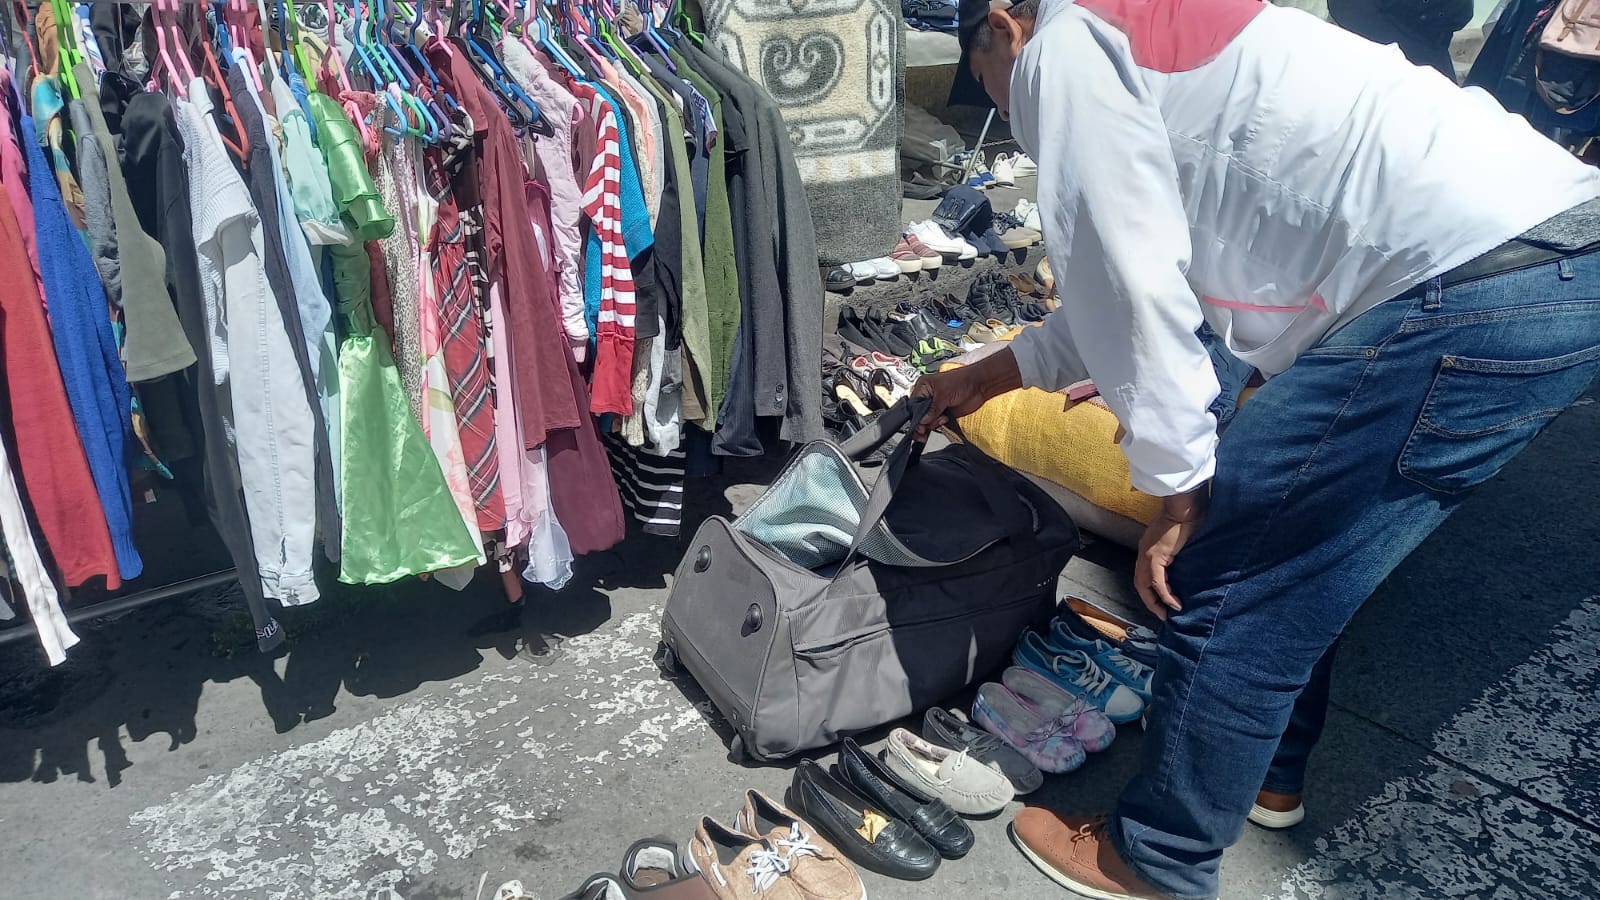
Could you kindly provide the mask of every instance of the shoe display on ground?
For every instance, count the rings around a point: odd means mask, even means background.
[[[922,261],[923,270],[936,270],[942,267],[944,257],[941,253],[925,244],[916,234],[908,232],[902,237],[908,246],[917,254]]]
[[[1038,168],[1034,161],[1025,153],[1019,151],[1010,155],[1003,154],[997,157],[997,163],[1003,159],[1011,168],[1015,177],[1021,178],[1026,177],[1035,177],[1038,173]]]
[[[857,279],[852,272],[843,267],[834,267],[825,274],[825,289],[830,292],[837,293],[848,293],[857,285]]]
[[[1147,703],[1151,701],[1151,684],[1155,669],[1124,654],[1103,638],[1078,616],[1069,613],[1052,621],[1047,645],[1057,652],[1078,650],[1088,654],[1103,669],[1115,679],[1128,687]]]
[[[899,274],[909,274],[918,272],[923,269],[923,259],[909,244],[903,236],[888,257],[897,265]]]
[[[782,854],[790,878],[809,900],[865,900],[866,892],[859,875],[836,847],[817,833],[814,827],[763,793],[751,789],[745,793],[745,802],[735,820],[736,829],[750,836],[762,837]]]
[[[974,759],[987,765],[1004,775],[1012,785],[1016,795],[1021,796],[1037,790],[1043,783],[1043,774],[1039,767],[1002,739],[975,726],[958,713],[939,707],[932,707],[924,714],[923,737],[932,742],[956,750],[964,750]]]
[[[998,812],[1013,799],[1015,793],[1008,779],[998,771],[973,759],[964,751],[952,750],[930,742],[903,728],[898,728],[890,733],[884,754],[884,764],[913,792],[924,797],[941,799],[959,814],[970,816],[987,816]]]
[[[890,281],[898,279],[901,273],[901,269],[898,263],[888,256],[884,256],[865,261],[874,267],[874,274],[876,279]]]
[[[1041,259],[1035,270],[1034,276],[1035,280],[1047,294],[1054,291],[1055,283],[1051,266],[1048,257]]]
[[[781,852],[766,841],[729,828],[709,817],[703,817],[690,843],[689,862],[718,900],[743,900],[755,896],[768,900],[808,900],[793,881],[787,878],[787,865]]]
[[[1034,670],[1013,666],[1002,672],[1001,683],[1024,703],[1045,717],[1071,723],[1073,736],[1078,739],[1089,753],[1100,752],[1110,747],[1116,736],[1116,727],[1105,713],[1080,696],[1067,691]]]
[[[1023,226],[998,230],[1001,240],[1009,248],[1014,250],[1025,249],[1039,243],[1042,239],[1042,234],[1037,230]]]
[[[1019,200],[1012,212],[1017,218],[1022,226],[1043,233],[1042,222],[1037,204],[1031,200],[1024,198]]]
[[[892,878],[916,881],[926,879],[935,873],[941,861],[939,853],[908,824],[898,820],[831,776],[812,760],[802,760],[795,769],[788,805],[858,866]]]
[[[1011,187],[1016,187],[1016,173],[1014,165],[1009,154],[999,154],[995,158],[990,170],[996,186]]]
[[[1273,830],[1287,829],[1299,824],[1305,819],[1306,812],[1299,794],[1282,794],[1262,789],[1259,793],[1248,816],[1249,821],[1261,827]]]
[[[938,225],[930,220],[914,223],[906,232],[915,237],[926,247],[941,254],[944,259],[953,261],[965,258],[975,258],[976,250],[964,241],[951,236]],[[972,251],[971,256],[963,256],[968,250]]]
[[[920,373],[906,363],[903,358],[874,352],[869,359],[872,365],[887,372],[897,385],[904,389],[909,391],[920,377]]]
[[[559,900],[633,900],[616,877],[606,874],[596,874],[588,879],[577,891]],[[665,894],[651,894],[652,898],[658,897],[669,898],[677,897],[686,900],[715,897],[700,884],[696,893]],[[701,880],[695,877],[696,883]]]
[[[635,843],[625,854],[618,879],[627,897],[654,900],[710,900],[715,897],[704,879],[685,865],[683,853],[675,843],[660,839],[645,839]],[[603,900],[615,900],[609,896]]]
[[[975,324],[968,330],[967,337],[980,344],[996,342],[1002,340],[1010,331],[1010,327],[996,319],[989,320]]]
[[[1011,827],[1013,840],[1024,855],[1045,874],[1060,885],[1082,896],[1102,900],[1159,900],[1164,894],[1137,877],[1113,847],[1106,833],[1103,819],[1061,815],[1036,807],[1027,807],[1018,814]]]
[[[876,280],[877,266],[870,260],[847,263],[840,267],[852,277],[859,284],[869,284]]]
[[[1013,654],[1013,660],[1016,665],[1036,671],[1068,691],[1084,698],[1107,714],[1112,722],[1120,724],[1136,721],[1144,711],[1144,701],[1132,690],[1119,682],[1097,664],[1088,654],[1075,650],[1059,653],[1052,650],[1042,637],[1029,631],[1020,640]]]
[[[846,738],[839,753],[838,769],[845,783],[888,813],[910,825],[946,859],[959,859],[969,852],[975,841],[973,832],[957,813],[941,800],[924,800],[913,793],[875,756],[862,749],[853,739]]]
[[[1083,766],[1087,752],[1080,741],[1072,733],[1073,721],[1050,718],[1033,708],[1002,684],[990,682],[981,685],[973,703],[972,720],[1014,748],[1044,773],[1065,774]]]

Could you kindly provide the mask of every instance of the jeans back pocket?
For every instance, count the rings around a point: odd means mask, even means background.
[[[1600,346],[1554,358],[1530,361],[1499,361],[1447,356],[1441,360],[1420,415],[1399,457],[1400,474],[1434,491],[1447,494],[1461,493],[1493,477],[1550,422],[1581,396],[1600,370]]]

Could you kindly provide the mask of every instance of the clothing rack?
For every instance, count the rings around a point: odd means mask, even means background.
[[[236,581],[235,569],[228,569],[136,592],[67,611],[66,617],[69,625],[75,626],[81,623],[143,608],[165,600]],[[20,617],[17,624],[0,628],[0,648],[14,641],[37,639],[33,631]],[[64,594],[68,591],[57,586]]]

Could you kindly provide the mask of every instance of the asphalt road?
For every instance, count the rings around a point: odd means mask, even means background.
[[[523,614],[508,613],[493,582],[458,595],[428,583],[345,591],[286,616],[291,648],[270,660],[249,650],[246,621],[228,590],[171,602],[89,628],[66,666],[50,671],[30,643],[0,649],[0,894],[7,899],[374,897],[437,900],[473,897],[479,881],[520,877],[545,900],[562,896],[593,871],[613,869],[632,840],[657,833],[683,840],[702,813],[730,817],[745,786],[782,792],[788,768],[746,768],[727,760],[725,731],[693,684],[661,680],[651,661],[660,606],[685,541],[642,537],[582,563],[573,585],[561,594],[534,591]],[[1224,897],[1600,897],[1600,534],[1600,404],[1590,400],[1567,415],[1420,549],[1358,615],[1343,644],[1328,735],[1313,762],[1308,821],[1288,834],[1248,830],[1223,861]],[[978,825],[978,848],[920,886],[868,878],[873,898],[1061,896],[1006,840],[1010,812]],[[1078,773],[1053,779],[1036,800],[1070,810],[1104,809],[1135,765],[1141,734],[1136,726]],[[1125,603],[1129,556],[1104,543],[1087,549],[1063,576],[1064,589]],[[771,469],[739,464],[721,481],[701,486],[690,518],[747,504]]]

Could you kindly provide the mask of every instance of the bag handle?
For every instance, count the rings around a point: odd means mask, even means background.
[[[882,520],[905,473],[914,458],[920,458],[922,443],[908,439],[901,442],[890,455],[874,484],[851,544],[840,565],[839,573],[855,559],[863,541]],[[904,398],[844,442],[840,449],[854,461],[871,454],[897,433],[910,430],[924,418],[931,405],[931,398],[917,396]]]
[[[874,485],[849,549],[836,572],[835,578],[855,559],[864,540],[882,520],[909,466],[919,459],[923,449],[922,442],[905,439],[891,454]],[[841,445],[841,449],[853,459],[870,454],[898,432],[910,430],[926,416],[932,400],[925,397],[909,397],[903,399]],[[990,479],[978,478],[976,482],[992,513],[1006,525],[1008,536],[1026,551],[1037,547],[1037,539],[1033,531],[1033,517],[1022,499]],[[953,419],[946,426],[967,446],[985,460],[1001,466],[967,438]]]

